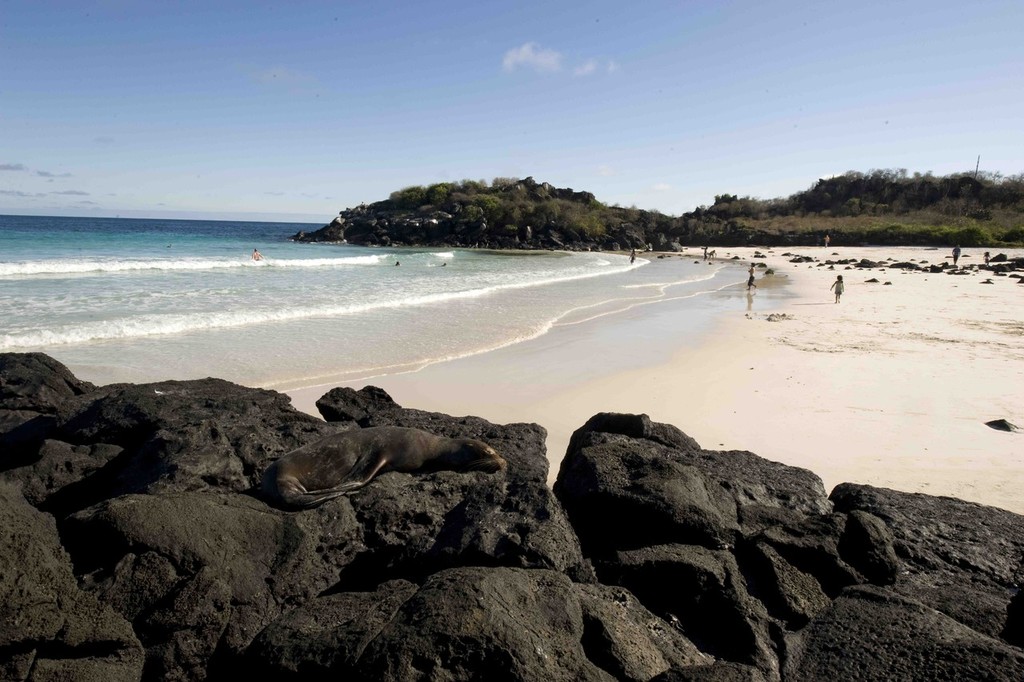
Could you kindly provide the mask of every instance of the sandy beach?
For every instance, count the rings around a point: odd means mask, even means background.
[[[557,329],[539,338],[493,352],[428,367],[414,373],[384,376],[342,385],[383,387],[400,405],[455,415],[477,415],[497,423],[534,422],[547,428],[552,482],[571,434],[593,414],[604,411],[642,413],[679,427],[708,449],[747,450],[773,460],[810,469],[822,477],[827,489],[846,481],[965,499],[1024,514],[1024,434],[993,430],[984,423],[999,418],[1024,427],[1024,287],[1017,278],[976,271],[962,276],[895,269],[852,269],[820,263],[850,258],[938,263],[948,260],[948,249],[833,246],[829,248],[717,248],[717,257],[736,269],[736,285],[715,293],[715,309],[704,316],[680,315],[678,303],[667,300]],[[315,401],[331,387],[317,386],[287,391],[296,407],[316,415]],[[670,267],[673,259],[700,260],[699,249],[658,259],[651,266]],[[980,265],[984,249],[967,249],[959,265]],[[746,267],[758,262],[756,291],[747,295]],[[829,288],[841,273],[847,289],[837,305]],[[792,263],[793,254],[816,258],[816,262]]]

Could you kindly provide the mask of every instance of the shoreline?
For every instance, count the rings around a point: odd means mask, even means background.
[[[849,270],[847,291],[838,305],[828,288],[836,273],[814,263],[792,264],[778,249],[722,248],[719,260],[740,256],[738,263],[766,263],[784,284],[771,286],[759,267],[757,292],[748,298],[742,284],[714,293],[735,309],[696,312],[703,329],[693,335],[685,319],[673,316],[672,300],[632,308],[600,319],[557,329],[522,344],[427,367],[411,373],[336,384],[350,387],[381,386],[402,406],[455,415],[476,415],[497,423],[534,422],[548,430],[549,483],[554,480],[571,433],[598,411],[640,413],[679,427],[706,448],[748,450],[765,458],[809,469],[822,478],[827,490],[844,481],[909,491],[951,496],[1024,513],[1024,434],[998,432],[983,423],[998,418],[1024,425],[1024,349],[1019,342],[1024,326],[1015,320],[1014,306],[1020,303],[1016,280],[1000,277],[995,286],[982,287],[978,274],[961,276],[892,270]],[[807,247],[797,251],[818,258],[887,258],[894,254],[939,262],[945,252],[927,248],[853,247]],[[318,416],[314,402],[331,387],[314,387],[286,391],[296,408]],[[870,277],[892,282],[892,286],[865,283]],[[758,250],[768,258],[752,258]]]
[[[601,409],[591,409],[592,401],[584,400],[571,405],[559,404],[559,396],[572,388],[600,378],[611,378],[628,371],[646,372],[659,367],[683,342],[687,348],[697,348],[716,323],[714,310],[693,309],[689,302],[693,294],[633,303],[620,310],[566,324],[558,324],[541,335],[516,344],[427,365],[410,371],[285,390],[296,408],[319,417],[314,402],[336,385],[358,389],[370,384],[385,389],[399,405],[457,416],[475,415],[496,423],[537,423],[548,431],[549,484],[553,482],[572,432]],[[683,335],[671,336],[679,321],[673,318],[680,309],[691,327]],[[710,297],[733,296],[731,289],[739,284],[708,293]]]

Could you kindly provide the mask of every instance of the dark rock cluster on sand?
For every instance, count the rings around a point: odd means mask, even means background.
[[[982,273],[990,273],[997,276],[1017,279],[1019,284],[1024,284],[1024,258],[1010,258],[1001,253],[990,258],[990,262],[971,263],[961,262],[955,265],[951,261],[943,260],[937,263],[931,263],[925,260],[917,262],[909,261],[897,261],[892,258],[881,261],[874,261],[867,259],[845,258],[833,258],[819,259],[813,256],[783,252],[782,256],[787,258],[792,263],[816,263],[815,267],[827,267],[827,269],[863,270],[886,269],[936,274],[959,275],[968,275]],[[980,283],[992,284],[991,278]],[[873,277],[866,282],[878,282]]]
[[[1024,516],[962,501],[843,483],[828,496],[816,475],[743,452],[709,452],[673,426],[653,423],[644,415],[598,414],[574,433],[553,491],[546,486],[545,430],[533,424],[502,425],[403,408],[378,389],[334,389],[317,402],[326,422],[294,410],[284,395],[212,379],[98,387],[80,381],[55,360],[40,354],[0,354],[0,678],[99,680],[341,679],[360,680],[1024,680],[1024,564]],[[384,425],[409,426],[488,442],[509,461],[505,472],[384,473],[358,492],[299,513],[273,508],[255,495],[263,468],[286,452],[337,431]]]

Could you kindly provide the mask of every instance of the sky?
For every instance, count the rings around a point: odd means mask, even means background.
[[[802,191],[819,179],[855,170],[898,168],[941,175],[975,169],[1015,176],[1024,170],[1024,1],[696,1],[391,1],[0,0],[0,213],[326,222],[345,208],[384,199],[400,188],[446,181],[532,176],[539,182],[593,192],[603,202],[679,215],[726,193],[769,199]]]

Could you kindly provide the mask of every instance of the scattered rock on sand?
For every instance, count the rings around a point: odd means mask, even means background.
[[[1020,428],[1004,419],[998,419],[986,422],[986,425],[996,430],[1011,432],[1021,431]]]
[[[916,263],[910,262],[893,262],[887,266],[895,269],[914,270],[918,270],[921,268]]]

